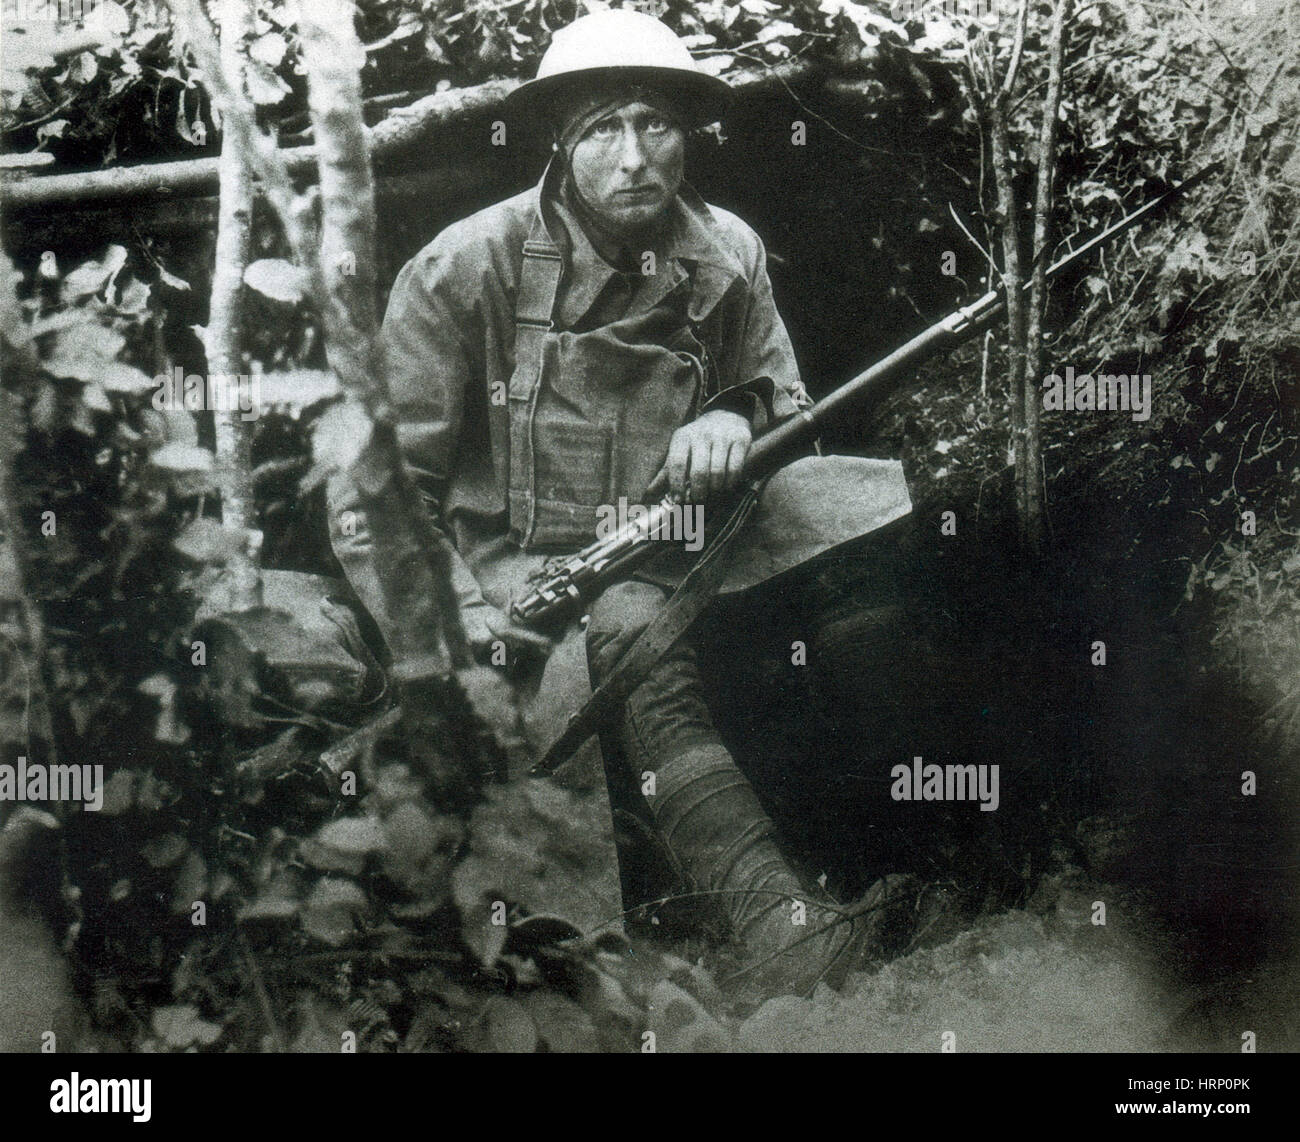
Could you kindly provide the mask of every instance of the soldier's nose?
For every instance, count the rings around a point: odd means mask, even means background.
[[[643,169],[646,164],[645,148],[638,133],[630,130],[624,132],[620,152],[620,167],[623,171],[631,173]]]

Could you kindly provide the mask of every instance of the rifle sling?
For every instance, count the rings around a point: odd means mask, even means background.
[[[572,716],[563,732],[530,771],[530,776],[547,776],[564,764],[615,712],[669,650],[686,632],[716,594],[724,579],[733,545],[732,541],[751,516],[761,492],[761,484],[751,484],[723,526],[681,582],[665,605],[592,694],[581,710]]]

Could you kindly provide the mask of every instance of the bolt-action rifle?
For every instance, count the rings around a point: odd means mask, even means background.
[[[743,474],[746,482],[761,479],[794,460],[824,428],[851,406],[870,409],[898,389],[922,362],[941,351],[951,349],[992,324],[1006,309],[1002,290],[994,289],[943,318],[808,408],[773,425],[756,437],[747,456]],[[574,554],[551,558],[529,580],[529,593],[511,605],[512,618],[526,625],[540,625],[594,597],[608,584],[625,577],[655,552],[650,536],[672,534],[664,525],[679,501],[669,496],[610,535]],[[1218,165],[1206,167],[1110,226],[1052,264],[1046,272],[1049,279],[1087,256],[1208,177]]]

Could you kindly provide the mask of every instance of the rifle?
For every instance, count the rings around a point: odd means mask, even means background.
[[[849,406],[872,407],[894,392],[921,362],[970,338],[993,323],[1006,308],[1001,290],[994,289],[943,318],[809,407],[774,424],[756,437],[747,455],[743,476],[749,482],[764,478],[791,461]],[[513,619],[529,626],[539,625],[594,597],[609,583],[624,577],[656,552],[648,538],[665,533],[665,522],[679,501],[669,496],[623,527],[572,555],[552,557],[528,579],[530,591],[510,608]],[[1045,274],[1050,279],[1084,258],[1214,173],[1221,164],[1213,163],[1148,202],[1053,263]]]

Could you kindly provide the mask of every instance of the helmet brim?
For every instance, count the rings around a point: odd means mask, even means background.
[[[567,92],[610,81],[632,85],[644,84],[658,87],[678,101],[689,118],[688,128],[698,127],[722,119],[734,97],[734,91],[724,80],[703,73],[674,68],[646,67],[593,67],[571,70],[525,82],[506,96],[506,108],[513,113],[546,119],[553,115],[557,99]]]

